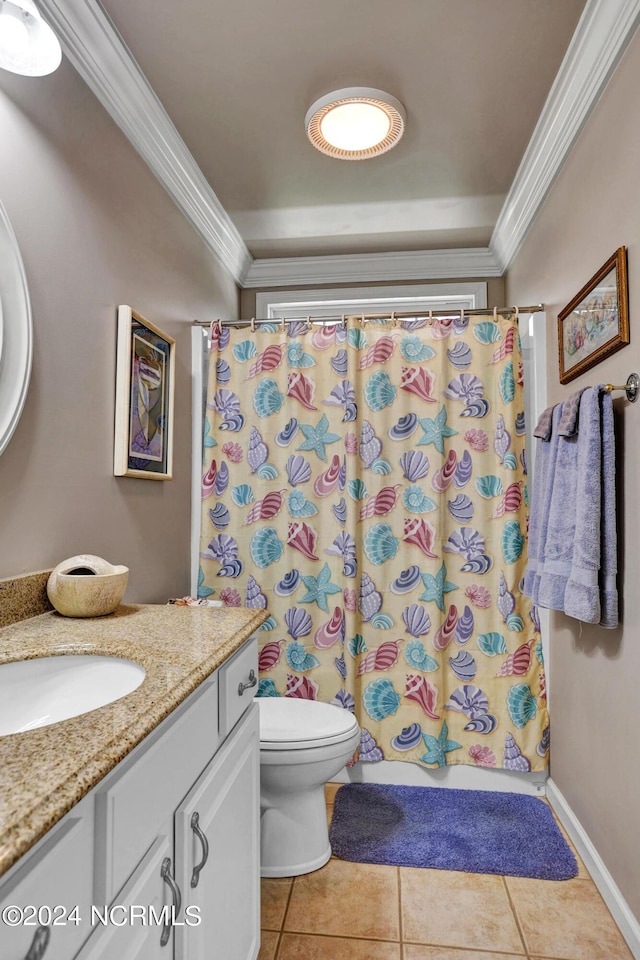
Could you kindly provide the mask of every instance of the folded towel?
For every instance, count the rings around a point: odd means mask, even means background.
[[[602,474],[601,555],[601,567],[599,580],[601,611],[600,625],[610,629],[615,628],[618,624],[618,597],[616,584],[617,570],[617,531],[615,475],[615,442],[613,408],[613,401],[610,392],[604,392],[601,397]]]
[[[616,508],[615,485],[615,445],[612,400],[602,385],[582,391],[553,409],[549,442],[537,440],[532,509],[529,530],[529,559],[524,581],[524,590],[538,606],[561,610],[582,621],[612,628],[618,625]]]
[[[543,607],[560,610],[564,609],[564,598],[566,586],[571,572],[576,524],[576,487],[578,483],[578,445],[583,436],[584,423],[580,422],[580,434],[569,437],[559,437],[559,426],[563,407],[554,409],[552,441],[557,445],[557,453],[547,487],[549,494],[547,509],[547,523],[541,552],[542,557],[538,572],[539,579],[536,603]]]
[[[570,564],[564,584],[563,595],[564,603],[554,608],[563,610],[570,616],[588,623],[600,623],[600,595],[598,581],[601,559],[602,461],[600,387],[585,389],[580,401],[579,430],[577,436],[566,438],[565,443],[574,447],[577,454],[571,477],[573,492],[570,496],[572,509],[573,529],[566,527],[564,533],[570,540],[569,549],[565,551],[565,557],[569,554]]]
[[[528,562],[522,591],[536,603],[544,554],[544,545],[546,541],[549,521],[549,506],[559,442],[557,430],[562,410],[562,404],[550,409],[555,427],[549,429],[550,443],[539,437],[536,443],[536,454],[534,470],[532,505],[528,535]]]
[[[554,407],[552,406],[545,409],[538,419],[538,422],[533,432],[534,436],[544,441],[549,441],[552,434],[552,420]]]
[[[581,397],[586,387],[569,396],[563,403],[563,409],[559,424],[558,430],[559,436],[574,436],[578,431],[578,426],[580,402]]]

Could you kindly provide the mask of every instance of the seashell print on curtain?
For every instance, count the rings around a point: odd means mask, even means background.
[[[261,630],[259,695],[316,698],[354,712],[363,730],[359,760],[407,760],[434,767],[460,763],[525,771],[545,769],[549,741],[544,674],[537,613],[519,589],[526,561],[527,503],[523,378],[519,339],[514,318],[468,319],[334,325],[307,330],[307,324],[262,325],[254,335],[245,328],[218,328],[212,345],[203,462],[200,596],[215,596],[227,604],[266,608],[270,615]]]

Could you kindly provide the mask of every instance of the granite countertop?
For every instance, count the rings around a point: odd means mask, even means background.
[[[146,677],[138,688],[120,700],[74,718],[26,732],[0,737],[0,876],[39,839],[203,681],[240,647],[265,619],[266,611],[244,608],[221,608],[162,605],[122,605],[110,616],[87,619],[70,619],[51,612],[0,629],[0,663],[63,654],[114,655],[132,660],[145,667]]]

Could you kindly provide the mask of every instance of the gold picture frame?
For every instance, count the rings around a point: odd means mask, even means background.
[[[629,332],[626,246],[621,246],[605,263],[572,300],[558,315],[558,344],[560,383],[565,384],[579,376],[630,342]]]
[[[118,323],[114,452],[114,475],[157,480],[172,480],[174,400],[175,382],[175,340],[128,305],[119,305],[118,310]]]

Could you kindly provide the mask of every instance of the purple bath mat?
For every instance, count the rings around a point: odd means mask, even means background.
[[[349,784],[341,787],[336,793],[330,831],[332,851],[336,856],[349,861],[559,880],[575,877],[578,871],[576,860],[555,822],[550,808],[540,799],[515,793],[372,784]]]

